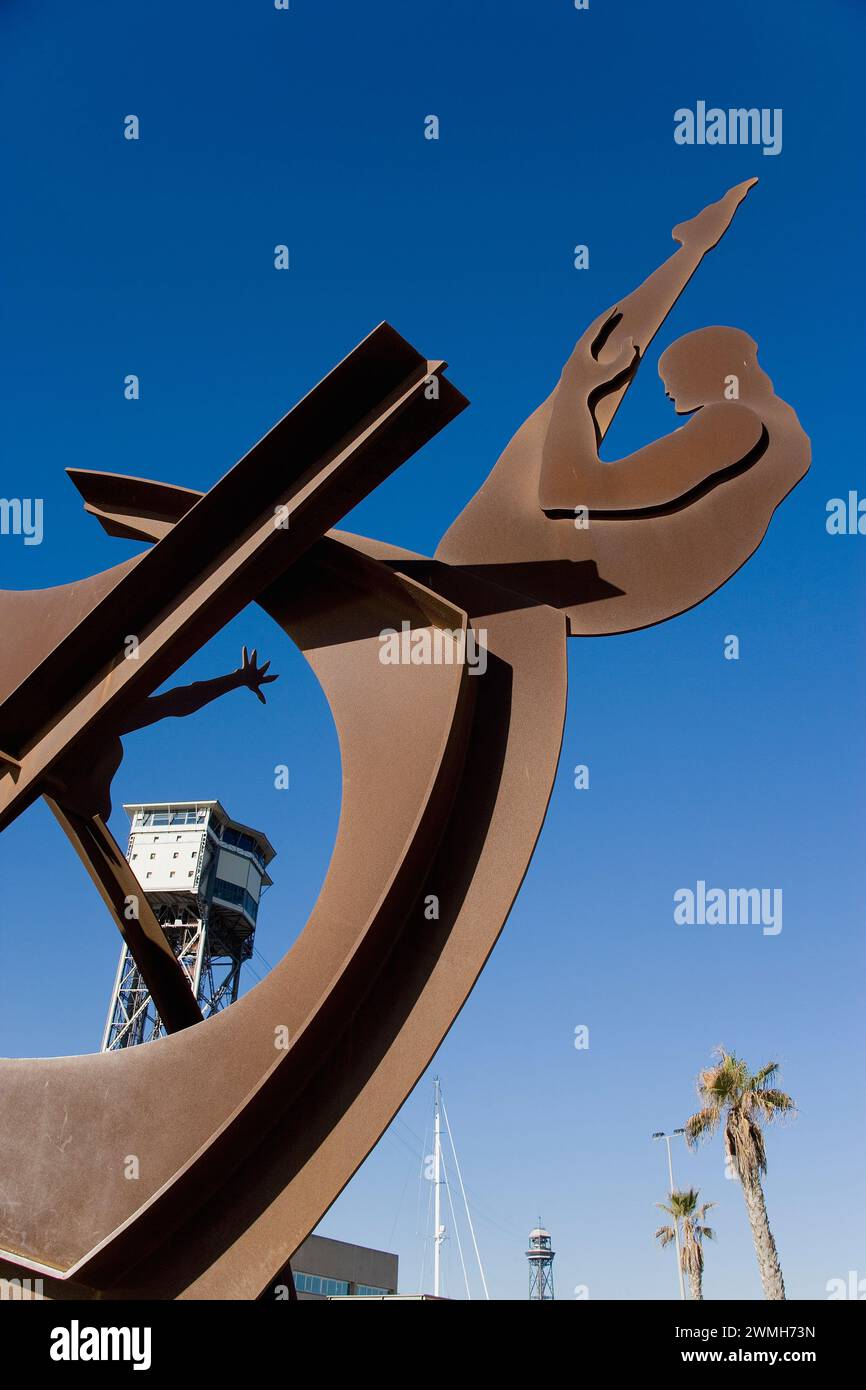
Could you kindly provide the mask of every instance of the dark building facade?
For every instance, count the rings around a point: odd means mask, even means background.
[[[291,1262],[298,1300],[312,1300],[347,1295],[380,1297],[398,1292],[398,1255],[323,1237],[312,1235],[296,1251]]]

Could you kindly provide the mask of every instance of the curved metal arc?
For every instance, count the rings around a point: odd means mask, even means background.
[[[307,968],[306,973],[309,978],[310,954],[316,955],[316,938],[319,934],[314,928],[304,933],[298,943],[282,966],[283,976],[279,991],[275,989],[272,976],[237,1005],[224,1015],[208,1021],[206,1025],[187,1034],[185,1040],[185,1071],[199,1074],[202,1067],[209,1069],[211,1073],[218,1070],[219,1064],[215,1058],[224,1055],[223,1048],[234,1049],[234,1055],[237,1055],[237,1047],[243,1047],[243,1037],[250,1034],[250,1011],[255,1012],[254,1006],[258,1002],[264,1002],[266,1006],[275,1009],[277,1018],[286,1018],[287,1012],[274,995],[285,994],[285,990],[298,983],[298,978],[305,973],[302,961],[300,968],[289,962],[298,962],[298,948],[307,958]],[[363,645],[372,646],[372,654],[375,659],[378,627],[382,625],[383,618],[387,621],[388,617],[398,617],[398,612],[405,613],[415,611],[415,621],[429,621],[416,604],[411,604],[403,598],[399,610],[395,610],[393,596],[389,608],[386,606],[380,614],[376,631],[370,632],[369,600],[365,608],[362,604],[358,614],[360,625],[357,632],[364,634],[360,641],[347,643],[341,640],[338,645],[324,646],[314,651],[311,658],[315,664],[319,663],[322,670],[322,662],[328,669],[323,671],[326,691],[330,688],[333,704],[333,693],[343,678],[343,688],[342,695],[338,694],[338,704],[353,704],[353,696],[358,693],[358,681],[360,680],[362,689],[371,673],[378,670],[380,678],[384,683],[383,691],[390,692],[393,673],[386,672],[377,662],[375,667],[368,663],[365,669],[357,667],[358,648]],[[436,689],[432,696],[434,703],[427,711],[428,719],[435,708],[440,710],[438,717],[443,732],[453,744],[454,706],[454,698],[462,688],[464,698],[467,691],[465,673],[457,666],[449,670],[434,672],[417,667],[403,673],[403,680],[410,679],[406,689],[415,688],[417,698],[422,688]],[[125,1059],[101,1057],[77,1059],[77,1070],[84,1066],[90,1069],[94,1063],[98,1065],[108,1060],[122,1063],[126,1078],[118,1078],[128,1087],[134,1083],[136,1073],[144,1081],[145,1089],[162,1095],[168,1087],[174,1085],[184,1092],[187,1088],[182,1074],[170,1081],[166,1078],[162,1083],[155,1083],[155,1077],[149,1074],[154,1071],[154,1063],[162,1057],[171,1072],[175,1064],[174,1054],[162,1053],[161,1049],[170,1048],[176,1039],[166,1039],[161,1042],[152,1044],[140,1051],[148,1055],[135,1058],[128,1055]],[[357,921],[358,889],[357,884],[351,895],[352,901],[341,908],[339,903],[332,903],[329,913],[329,920],[320,921],[319,926],[324,933],[324,958],[330,952],[332,958],[334,952],[344,953],[356,935],[356,929],[346,936],[346,926],[351,927],[351,917]],[[392,927],[397,920],[394,905],[398,886],[400,892],[404,897],[414,891],[409,870],[411,856],[405,849],[408,824],[408,842],[420,845],[423,840],[427,847],[423,853],[431,852],[435,845],[436,824],[423,826],[423,834],[419,831],[413,839],[411,823],[405,820],[406,805],[403,805],[401,813],[404,817],[402,830],[397,826],[398,833],[404,842],[403,862],[407,867],[402,871],[406,881],[399,884],[393,883],[387,892],[387,880],[383,881],[386,890],[385,901],[391,904],[388,910],[395,914]],[[406,581],[399,581],[381,566],[377,566],[359,556],[353,563],[356,574],[356,582],[360,582],[361,588],[365,585],[369,586],[371,573],[376,573],[379,577],[380,586],[384,586],[393,594],[398,591],[405,596],[408,589],[413,589],[419,594],[418,586],[407,585]],[[121,1253],[120,1246],[127,1242],[134,1246],[139,1237],[126,1236],[112,1254],[110,1241],[105,1248],[105,1252],[96,1259],[90,1277],[95,1277],[97,1265],[106,1271],[109,1264],[116,1270],[124,1258]],[[398,765],[392,769],[389,775],[397,798],[403,797],[404,803],[406,799],[403,790],[407,784],[411,785],[412,779],[406,777],[406,771]],[[300,1039],[305,1035],[302,1025],[302,1016],[298,1013],[298,1024],[293,1030],[293,1035],[297,1034],[294,1050],[292,1054],[292,1066],[297,1069],[297,1059],[302,1050]],[[383,714],[382,701],[379,694],[366,695],[369,708],[369,717],[376,715],[381,718]],[[44,1259],[49,1263],[61,1263],[56,1257],[52,1260],[52,1252],[43,1245],[38,1248],[31,1246],[32,1257]],[[387,868],[389,875],[393,876],[393,847],[389,842],[384,847],[384,852],[381,861],[383,868]],[[141,1151],[142,1146],[139,1142],[141,1135],[133,1137],[128,1135],[117,1142],[128,1153],[131,1146],[134,1151]],[[240,1107],[240,1114],[243,1110],[243,1104],[252,1095],[248,1084],[240,1091],[236,1092],[235,1108]],[[211,1124],[203,1134],[204,1149],[209,1146],[214,1136],[219,1134],[223,1120],[215,1127]],[[313,620],[313,628],[301,633],[302,645],[307,645],[311,651],[311,645],[317,638],[314,629],[316,625]],[[382,932],[387,930],[383,925],[386,913],[381,903],[378,910],[374,915],[373,923]],[[255,1092],[268,1068],[262,1069],[259,1065],[257,1078],[255,1070],[250,1073],[250,1081]],[[85,1267],[80,1258],[68,1266],[70,1274],[80,1277],[84,1274]],[[320,918],[323,907],[327,907],[327,883],[333,881],[334,862],[332,859],[332,871],[329,876],[318,906]],[[175,1106],[175,1120],[169,1123],[169,1129],[181,1122],[183,1113],[191,1107]],[[399,733],[397,717],[403,704],[402,699],[396,699],[396,702],[392,701],[395,727]],[[26,1095],[31,1088],[27,1087],[25,1078],[20,1076],[18,1087],[11,1088]],[[179,1171],[176,1165],[169,1165],[161,1188],[170,1180],[173,1173]],[[296,615],[296,621],[303,630],[304,622],[303,604],[301,604]],[[201,1150],[203,1146],[199,1143],[187,1146],[183,1161],[189,1161],[191,1148]],[[306,991],[305,1013],[309,1013],[309,999],[315,997],[316,989]],[[359,967],[356,961],[353,965],[355,978],[349,991],[350,996],[358,984],[357,972]],[[345,614],[342,620],[335,612],[331,621],[336,622],[338,628],[345,626]],[[41,1064],[19,1063],[17,1068],[26,1070],[32,1068],[38,1069]],[[430,775],[428,770],[423,780],[427,784],[428,792],[432,806],[433,797],[430,789]],[[269,1058],[269,1069],[276,1075],[279,1070],[273,1068],[274,1053],[271,1047]],[[67,1097],[70,1102],[70,1107],[64,1101],[64,1108],[69,1109],[71,1114],[75,1112],[76,1108],[73,1098]],[[58,1199],[57,1184],[48,1183],[48,1188],[55,1187],[55,1191],[51,1195],[53,1205]],[[356,790],[364,785],[364,779],[357,775],[354,779],[354,786]],[[438,823],[442,812],[442,806],[436,808],[436,815],[427,818]],[[261,1001],[261,991],[270,983],[272,989],[264,991],[272,997]],[[263,1028],[252,1024],[253,1030],[260,1042]],[[212,1052],[216,1048],[212,1062],[205,1063],[203,1059],[206,1054]],[[436,759],[435,748],[428,737],[425,743]],[[383,883],[379,882],[375,895],[382,899]],[[235,1021],[236,1027],[227,1030],[224,1025],[228,1021]],[[368,950],[373,951],[373,933],[369,938]],[[442,696],[447,696],[450,705],[442,706]],[[327,978],[321,974],[322,959],[317,977],[323,981]],[[440,754],[444,753],[441,734],[439,738]],[[430,595],[422,595],[425,606],[430,600]],[[338,926],[342,926],[342,934],[338,931],[334,933],[335,921]],[[128,1183],[124,1195],[127,1199],[131,1194]],[[318,575],[317,580],[325,581],[324,571]],[[359,726],[359,737],[364,738],[364,728]],[[369,970],[372,966],[372,960],[368,959],[365,966]],[[263,1050],[259,1047],[252,1050],[261,1056]],[[0,1242],[8,1246],[11,1241],[0,1238]],[[34,1075],[33,1084],[38,1090],[38,1081]],[[345,674],[349,672],[349,683],[345,684]],[[340,842],[338,837],[338,846],[334,848],[336,859]],[[234,1037],[228,1039],[225,1035],[228,1030]],[[408,743],[405,749],[398,750],[401,754],[410,748]],[[419,715],[423,709],[423,701],[418,707]],[[281,1252],[281,1259],[292,1252]],[[244,1142],[250,1143],[249,1131]],[[147,1150],[148,1146],[146,1139],[142,1147]],[[254,1058],[250,1055],[250,1062],[255,1066]],[[377,829],[375,838],[382,838]],[[453,759],[453,747],[448,756]],[[362,769],[356,766],[355,770],[358,774]],[[284,1067],[281,1074],[285,1077],[286,1068]],[[338,922],[341,916],[345,919],[343,923]],[[376,886],[371,884],[367,886],[372,890]],[[158,1070],[164,1071],[165,1067],[161,1065]],[[378,782],[382,785],[382,779],[379,775]],[[346,886],[344,881],[343,891],[345,894]],[[148,1161],[153,1162],[152,1153]],[[441,600],[435,600],[441,607]],[[370,846],[375,850],[375,842]],[[353,1002],[357,1008],[357,998]],[[86,1101],[86,1096],[82,1094],[82,1099]],[[130,1062],[134,1063],[133,1067],[128,1066]],[[364,865],[360,875],[363,877]],[[423,792],[423,783],[419,789]],[[267,1115],[263,1120],[267,1124]],[[344,832],[349,832],[347,825]],[[317,953],[322,957],[322,950]],[[52,1070],[57,1070],[56,1063]],[[38,1226],[38,1219],[33,1225]],[[380,945],[386,940],[384,936]],[[413,739],[417,740],[417,732]],[[251,1121],[247,1120],[247,1128]],[[388,700],[392,699],[389,692]],[[247,1017],[242,1020],[244,1013]],[[452,695],[446,694],[450,690]],[[447,712],[450,706],[451,713]],[[311,1061],[317,1060],[314,1056]],[[384,787],[380,785],[382,792]],[[417,805],[415,811],[417,817]]]

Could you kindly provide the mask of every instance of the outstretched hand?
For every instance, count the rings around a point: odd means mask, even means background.
[[[630,335],[624,339],[616,356],[604,362],[590,356],[590,379],[595,381],[595,389],[610,385],[612,389],[625,374],[633,375],[640,361],[640,349]]]
[[[238,669],[241,682],[253,691],[262,704],[266,704],[266,699],[261,689],[262,685],[273,682],[278,678],[276,674],[266,675],[271,661],[266,661],[262,667],[257,667],[257,650],[254,648],[250,656],[245,645],[242,651],[242,667]]]
[[[578,341],[567,368],[580,379],[581,385],[587,388],[590,394],[615,381],[624,373],[636,369],[640,359],[640,349],[631,336],[616,344],[617,353],[611,360],[600,360],[622,317],[616,305],[598,317],[589,327]]]
[[[709,205],[692,218],[682,222],[673,228],[672,235],[675,240],[695,253],[702,255],[713,248],[728,229],[739,206],[757,180],[753,177],[733,187],[719,200]]]

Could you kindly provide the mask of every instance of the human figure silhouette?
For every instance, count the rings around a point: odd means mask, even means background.
[[[687,424],[614,463],[601,462],[598,449],[651,340],[707,250],[717,243],[755,179],[751,179],[673,230],[681,248],[623,300],[599,316],[579,339],[553,391],[518,429],[484,483],[443,537],[435,559],[470,569],[516,593],[563,610],[572,636],[623,632],[669,618],[701,601],[728,579],[758,547],[774,510],[810,466],[810,445],[794,411],[774,393],[772,382],[758,364],[756,343],[738,328],[703,328],[677,339],[660,358],[659,372],[678,413],[692,415]]]
[[[261,687],[276,680],[278,675],[268,673],[270,662],[258,667],[256,649],[250,655],[243,646],[241,667],[226,675],[177,687],[159,695],[147,697],[125,715],[117,724],[101,727],[98,736],[79,741],[53,769],[46,790],[66,809],[86,818],[98,817],[105,823],[111,815],[110,787],[123,757],[122,736],[149,726],[166,717],[187,717],[230,691],[241,688],[249,688],[264,705],[266,700]]]

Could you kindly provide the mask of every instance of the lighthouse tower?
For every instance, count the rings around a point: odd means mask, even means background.
[[[554,1301],[553,1261],[555,1254],[552,1248],[550,1233],[539,1225],[529,1233],[529,1248],[526,1253],[529,1264],[529,1299],[533,1301]]]
[[[231,819],[217,800],[124,805],[131,822],[127,857],[152,909],[186,975],[205,1018],[236,1001],[242,965],[252,954],[261,893],[272,883],[266,867],[276,854],[265,834]],[[157,1038],[165,1032],[135,959],[123,944],[102,1042],[102,1051],[115,1050]]]

